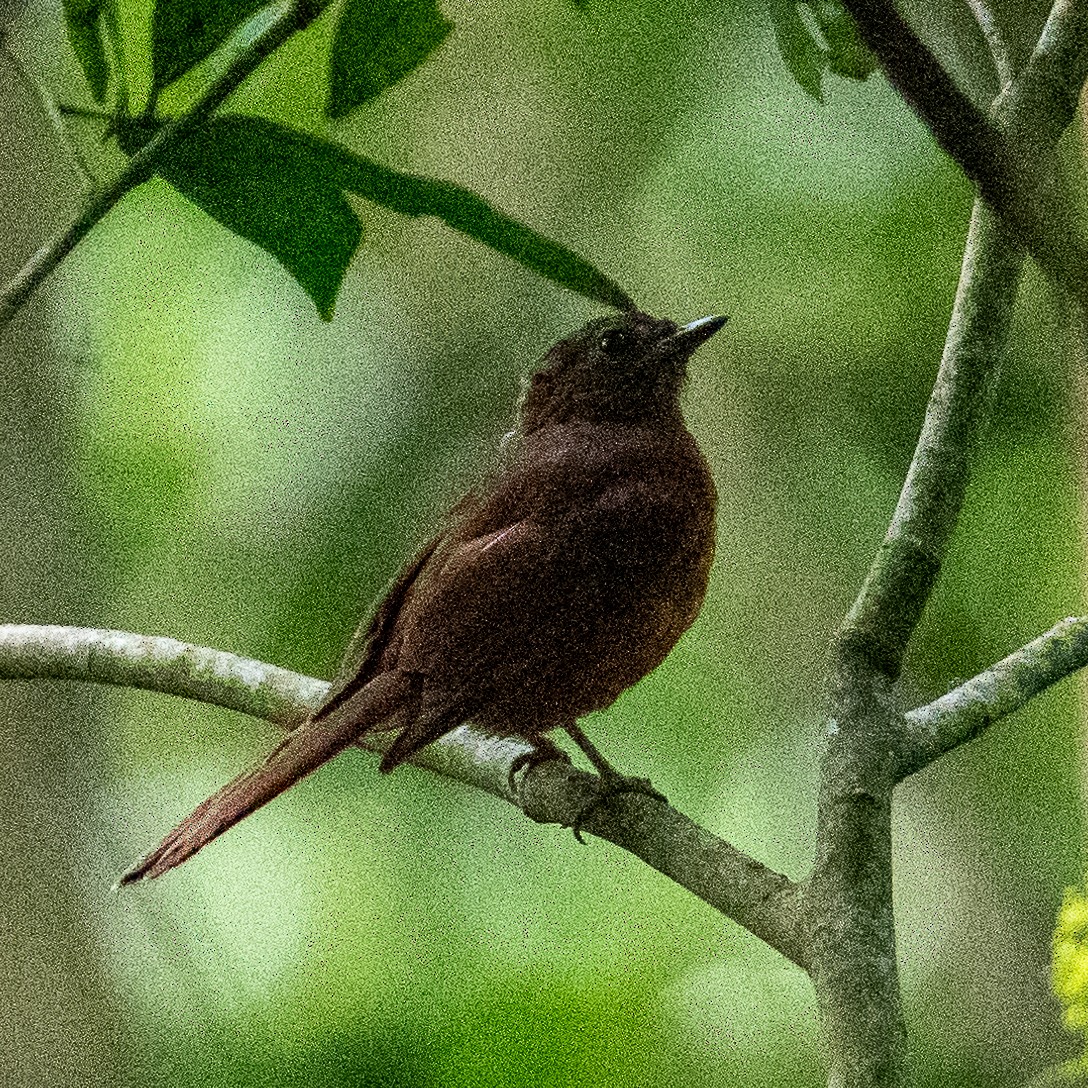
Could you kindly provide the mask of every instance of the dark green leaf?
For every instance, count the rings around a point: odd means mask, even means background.
[[[437,0],[346,0],[335,34],[331,50],[329,98],[326,109],[329,118],[341,118],[360,105],[376,97],[414,69],[443,42],[453,26],[440,12]]]
[[[329,321],[344,274],[362,236],[360,221],[343,194],[341,181],[330,172],[322,148],[299,140],[289,130],[260,119],[238,116],[213,119],[165,157],[156,169],[172,186],[228,229],[262,247],[281,262],[312,299],[322,317]]]
[[[64,0],[63,7],[70,42],[77,59],[81,66],[95,101],[101,103],[105,101],[109,78],[109,64],[105,50],[103,16],[103,6],[101,0]]]
[[[407,216],[436,216],[456,230],[484,244],[558,284],[591,299],[622,309],[635,308],[632,300],[619,285],[577,254],[501,212],[475,193],[452,183],[399,172],[354,154],[339,145],[262,120],[278,139],[292,139],[324,157],[330,175],[346,190]]]
[[[151,50],[153,85],[156,90],[163,88],[210,54],[224,42],[235,29],[266,4],[269,0],[157,0],[153,9]]]
[[[357,156],[350,156],[352,161],[345,164],[342,180],[346,188],[368,199],[406,215],[439,217],[454,229],[490,247],[554,282],[586,297],[620,309],[633,309],[635,304],[619,285],[577,254],[500,211],[471,191],[449,182],[424,178],[396,171]]]
[[[123,153],[131,157],[137,154],[158,132],[163,127],[163,122],[155,118],[122,116],[115,119],[114,124],[116,138],[118,146]]]
[[[830,71],[841,76],[861,81],[867,79],[877,67],[876,58],[862,41],[853,18],[846,11],[839,0],[806,0],[811,10],[827,44],[827,61]]]
[[[175,187],[233,231],[252,240],[278,257],[313,297],[326,317],[361,231],[342,194],[345,189],[406,216],[436,216],[452,227],[554,282],[589,298],[620,309],[633,309],[635,304],[619,285],[575,253],[499,211],[475,193],[454,184],[399,172],[354,154],[339,145],[261,118],[230,116],[217,119],[171,155],[158,170]],[[158,125],[131,121],[119,127],[119,144],[132,155],[153,136]],[[317,261],[320,277],[304,272],[321,252],[331,252],[325,260]],[[309,223],[306,208],[322,213],[322,223]],[[316,278],[323,292],[309,285]]]
[[[821,78],[827,63],[825,53],[800,15],[795,0],[768,0],[768,10],[774,27],[778,48],[787,68],[800,87],[818,101],[822,101]]]

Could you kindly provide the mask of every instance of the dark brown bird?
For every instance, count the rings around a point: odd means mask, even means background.
[[[653,792],[643,780],[621,777],[585,738],[576,719],[606,706],[661,663],[701,608],[714,549],[716,493],[705,459],[684,424],[679,400],[690,354],[725,324],[725,317],[709,317],[681,327],[638,311],[595,320],[550,349],[530,379],[503,467],[481,488],[454,505],[439,531],[401,573],[354,637],[323,704],[262,761],[214,794],[173,830],[161,845],[122,876],[121,883],[159,876],[371,730],[389,730],[398,734],[379,765],[387,773],[432,741],[467,721],[490,733],[525,738],[535,746],[529,762],[563,755],[543,734],[558,727],[568,731],[602,774],[605,795],[631,789]]]

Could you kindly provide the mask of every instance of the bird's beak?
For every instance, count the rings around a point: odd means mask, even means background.
[[[716,315],[702,318],[681,327],[662,342],[660,346],[671,352],[675,352],[685,356],[689,355],[723,327],[728,320],[727,316]]]

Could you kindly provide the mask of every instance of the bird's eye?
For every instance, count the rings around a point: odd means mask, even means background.
[[[616,356],[626,351],[632,342],[632,335],[623,329],[609,330],[603,334],[599,342],[599,348],[604,355]]]

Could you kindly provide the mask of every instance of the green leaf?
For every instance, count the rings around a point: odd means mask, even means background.
[[[809,28],[801,17],[795,0],[768,0],[768,9],[774,28],[778,48],[788,70],[800,87],[817,101],[822,102],[822,73],[827,64],[825,53]]]
[[[291,131],[257,118],[230,116],[213,119],[172,151],[157,165],[157,172],[179,192],[234,233],[253,242],[277,258],[306,291],[325,320],[330,320],[343,277],[363,234],[359,219],[346,199],[340,181],[330,174],[322,149],[296,139]]]
[[[154,90],[161,90],[209,55],[225,41],[235,29],[266,4],[269,0],[157,0],[152,14],[151,41],[152,76]]]
[[[861,40],[855,23],[840,0],[768,0],[768,8],[774,27],[779,50],[790,72],[799,85],[817,101],[822,101],[822,73],[826,69],[839,76],[861,81],[867,79],[877,67],[876,58]],[[801,6],[807,7],[819,36],[798,11]]]
[[[339,145],[262,120],[261,124],[325,157],[330,175],[345,189],[396,212],[413,217],[436,216],[449,226],[506,256],[555,283],[591,299],[621,309],[635,309],[635,304],[621,287],[579,255],[498,210],[474,192],[447,181],[430,179],[394,170],[353,153]]]
[[[95,101],[102,104],[105,100],[109,79],[109,64],[105,49],[103,0],[64,0],[63,7],[70,42],[77,59],[81,66]]]
[[[231,116],[214,119],[155,169],[177,189],[234,232],[257,243],[278,258],[310,294],[326,318],[362,229],[342,194],[346,190],[406,216],[436,216],[452,227],[554,282],[595,301],[621,309],[635,309],[635,304],[619,285],[574,252],[503,213],[476,194],[455,184],[396,171],[350,152],[342,146],[262,118]],[[119,144],[131,156],[154,135],[160,123],[133,119],[118,127]]]
[[[440,45],[452,29],[452,25],[440,12],[437,0],[346,0],[335,34],[331,50],[329,99],[326,108],[328,117],[338,120],[362,104],[371,100],[412,71]]]
[[[831,72],[844,77],[860,81],[867,79],[877,67],[876,58],[861,39],[854,21],[839,0],[806,0],[827,44],[826,61]]]
[[[499,252],[557,284],[589,298],[620,309],[633,309],[636,305],[619,285],[577,254],[498,210],[477,194],[453,183],[425,178],[396,171],[360,157],[341,152],[349,160],[343,163],[342,181],[346,188],[376,203],[409,216],[437,216],[452,228]]]

